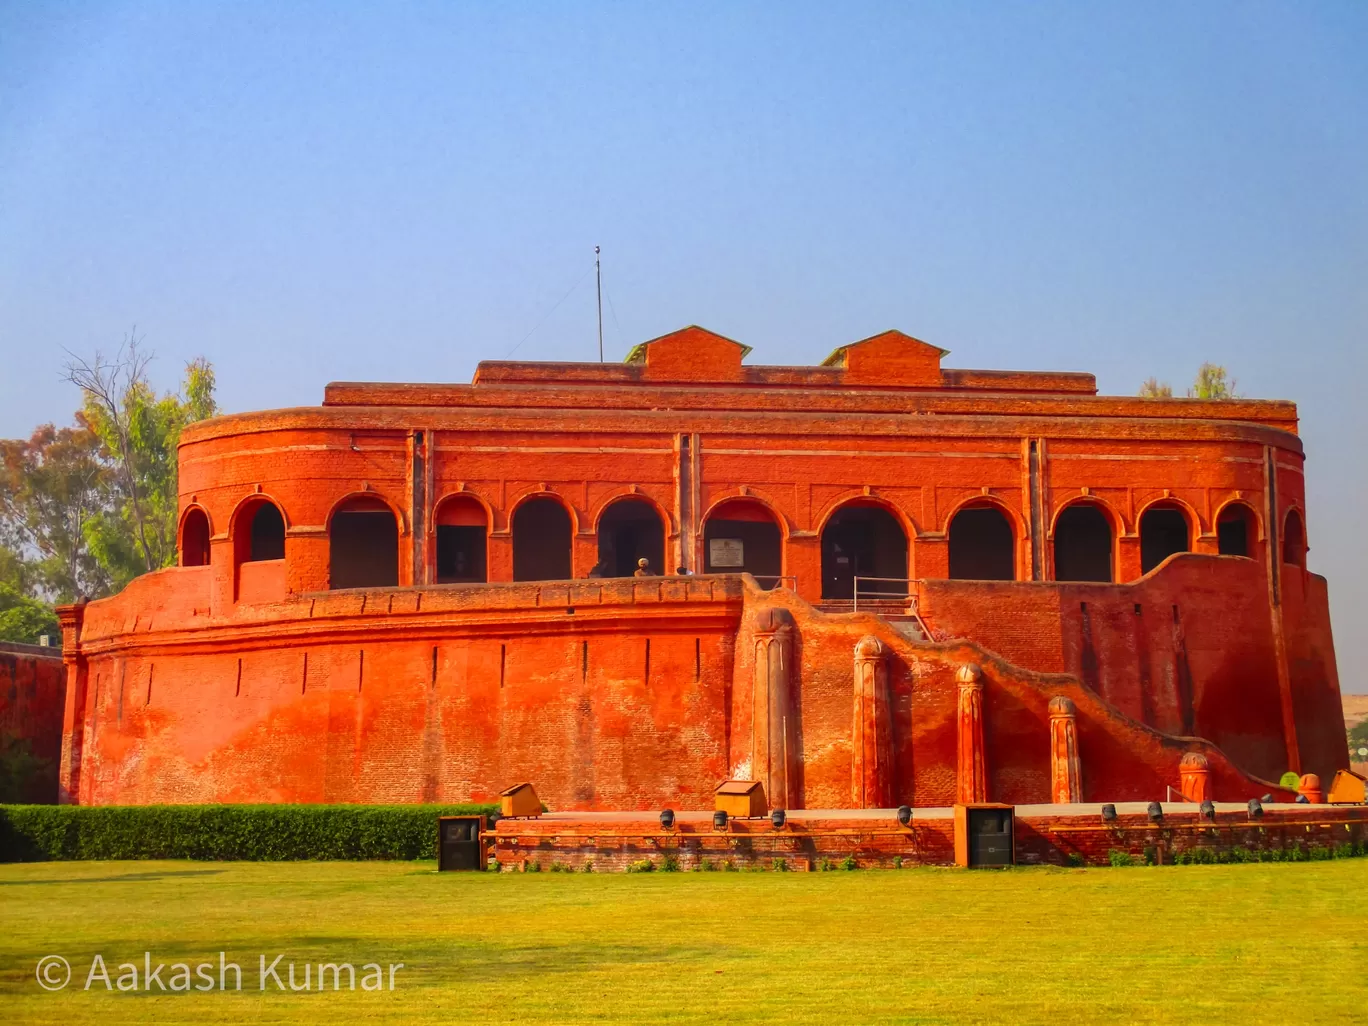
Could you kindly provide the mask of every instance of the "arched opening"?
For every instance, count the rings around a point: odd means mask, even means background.
[[[208,518],[205,512],[197,507],[192,507],[186,514],[182,522],[181,533],[181,565],[187,567],[208,565],[210,561],[210,530]]]
[[[647,572],[657,575],[668,573],[670,569],[665,566],[665,528],[657,511],[649,502],[641,499],[624,498],[612,503],[601,515],[598,527],[598,562],[591,576],[612,577],[631,577],[637,572],[639,559],[647,560]]]
[[[1011,523],[1002,510],[995,505],[984,504],[960,509],[951,520],[948,533],[949,555],[949,577],[953,579],[984,580],[1014,580],[1016,576],[1015,539]]]
[[[1218,552],[1222,555],[1249,557],[1253,555],[1256,536],[1256,527],[1253,512],[1242,503],[1231,503],[1222,510],[1217,520]]]
[[[440,584],[455,583],[483,583],[487,581],[487,546],[488,518],[484,507],[474,497],[457,495],[441,503],[435,514],[436,570],[436,582]]]
[[[513,577],[515,581],[567,580],[572,577],[571,550],[572,524],[568,510],[556,498],[536,497],[525,502],[516,509],[512,519]]]
[[[1282,541],[1282,562],[1305,568],[1306,540],[1302,518],[1296,509],[1290,509],[1286,516]]]
[[[330,560],[330,587],[335,590],[356,588],[397,586],[399,581],[399,530],[395,514],[385,502],[377,497],[358,496],[348,500],[333,513],[329,526]]]
[[[1072,505],[1061,511],[1055,523],[1053,547],[1054,553],[1055,580],[1062,581],[1111,583],[1113,579],[1112,558],[1113,541],[1111,524],[1104,512],[1094,504],[1085,502]]]
[[[239,512],[234,530],[234,549],[237,563],[257,562],[283,559],[285,546],[285,523],[281,511],[270,500],[260,499],[253,502]]]
[[[860,580],[860,596],[883,594],[905,595],[907,591],[908,548],[906,535],[896,518],[882,506],[857,502],[841,507],[828,521],[821,533],[822,599],[849,599],[854,597],[855,578],[879,578],[883,580]]]
[[[751,573],[762,588],[777,587],[782,571],[782,535],[778,524],[769,510],[759,502],[739,499],[726,502],[714,509],[704,525],[704,568],[706,573]]]
[[[1182,509],[1173,504],[1158,504],[1147,508],[1140,518],[1141,573],[1148,573],[1173,554],[1191,552],[1191,538],[1188,520]]]

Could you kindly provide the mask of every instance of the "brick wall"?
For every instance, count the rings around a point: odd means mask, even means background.
[[[891,809],[878,813],[795,813],[777,830],[766,820],[731,820],[722,831],[715,830],[708,815],[679,815],[671,829],[663,829],[657,817],[552,815],[534,819],[500,820],[494,827],[490,850],[503,870],[523,871],[532,863],[545,872],[555,865],[577,871],[620,871],[648,859],[660,870],[668,857],[690,872],[706,861],[713,868],[773,868],[777,858],[793,871],[843,867],[848,858],[860,869],[915,865],[954,865],[954,824],[952,808],[918,809],[906,828],[898,823]],[[1368,807],[1267,805],[1261,818],[1251,820],[1244,805],[1218,805],[1213,821],[1201,817],[1195,806],[1169,804],[1160,822],[1151,822],[1143,807],[1122,805],[1114,822],[1103,822],[1098,807],[1024,806],[1015,809],[1014,843],[1016,864],[1109,866],[1111,851],[1127,852],[1138,864],[1150,859],[1171,865],[1177,856],[1201,848],[1213,853],[1312,851],[1368,842]]]
[[[23,797],[34,803],[54,803],[57,798],[57,783],[61,744],[66,672],[59,650],[0,642],[0,734],[8,740],[22,742],[33,756],[43,761],[40,771],[28,780]]]

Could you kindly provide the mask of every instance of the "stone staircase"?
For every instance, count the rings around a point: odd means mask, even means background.
[[[860,598],[857,611],[872,613],[879,616],[907,638],[915,642],[922,642],[931,640],[925,628],[925,624],[915,610],[914,599],[900,596],[883,598]],[[827,613],[848,613],[856,611],[855,603],[848,599],[829,600],[817,603],[816,608]]]

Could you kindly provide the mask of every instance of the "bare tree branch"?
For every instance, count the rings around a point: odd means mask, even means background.
[[[65,350],[68,359],[64,365],[64,379],[80,388],[86,397],[109,422],[116,442],[120,475],[128,492],[138,533],[138,540],[148,573],[157,567],[147,536],[145,512],[137,483],[130,412],[127,400],[133,388],[146,385],[146,368],[155,354],[140,351],[141,340],[134,327],[124,338],[113,358],[106,360],[98,349],[90,361]]]

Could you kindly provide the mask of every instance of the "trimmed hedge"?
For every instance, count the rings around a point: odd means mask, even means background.
[[[437,816],[495,814],[498,806],[483,804],[447,805],[224,805],[80,806],[0,805],[0,861],[171,859],[277,861],[294,860],[408,860],[437,858]]]

